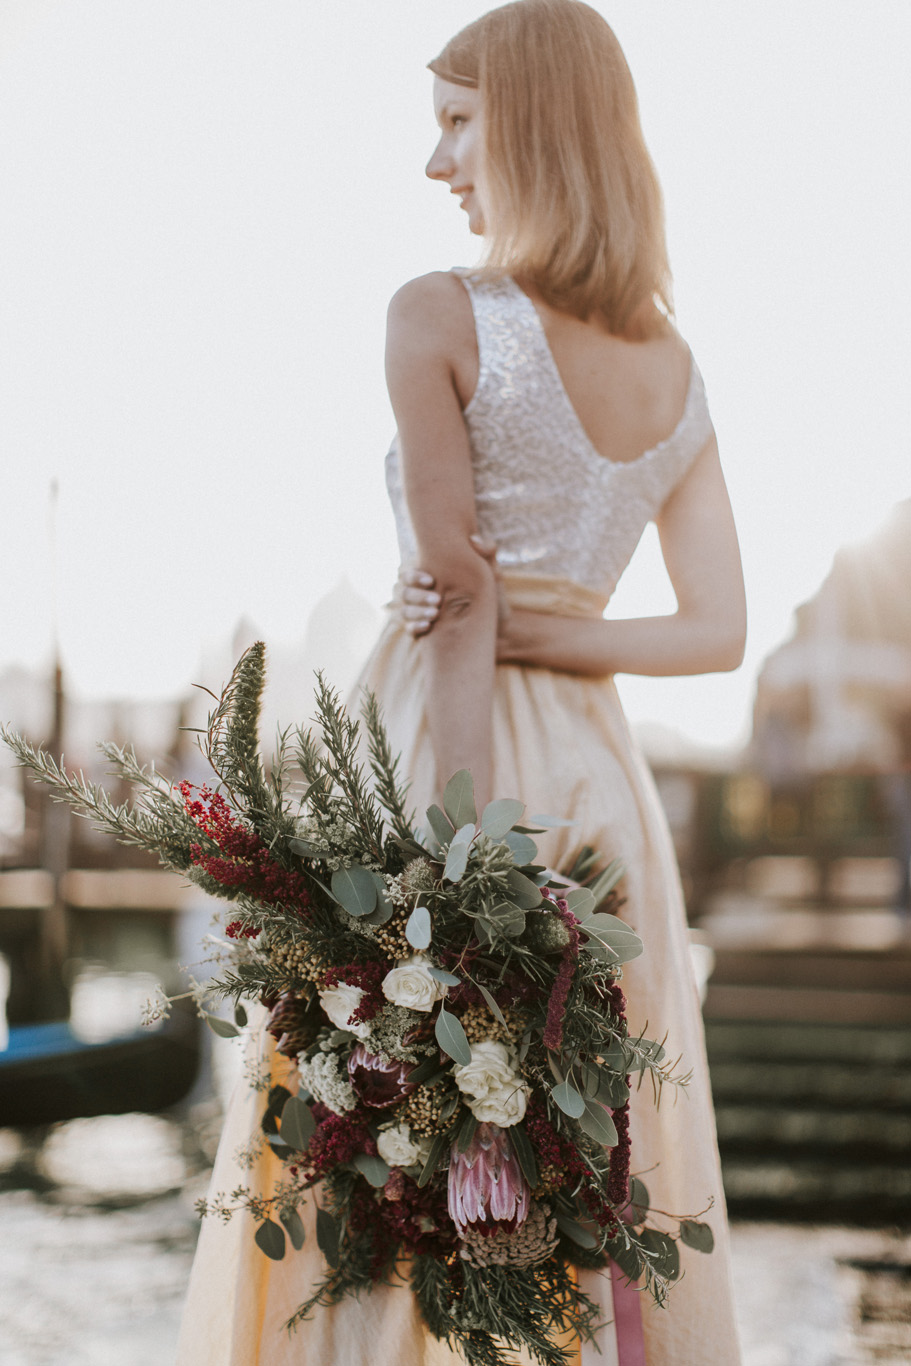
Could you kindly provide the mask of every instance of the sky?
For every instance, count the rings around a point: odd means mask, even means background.
[[[129,0],[6,0],[0,9],[0,449],[5,475],[0,541],[0,665],[47,666],[56,624],[69,686],[82,696],[170,697],[198,679],[200,658],[246,617],[277,650],[300,641],[314,605],[344,578],[377,608],[387,599],[398,562],[381,466],[394,427],[382,376],[386,302],[405,279],[478,258],[456,200],[422,174],[435,140],[427,62],[453,32],[488,8],[471,0]],[[702,744],[728,745],[746,737],[756,669],[788,631],[794,606],[815,592],[839,546],[868,536],[911,488],[909,448],[911,272],[908,266],[911,9],[906,0],[769,0],[761,6],[709,0],[619,0],[596,5],[615,27],[636,78],[645,133],[664,186],[678,323],[704,373],[741,538],[751,620],[746,662],[736,673],[684,680],[621,679],[620,689],[632,721],[673,727]],[[652,533],[647,534],[610,610],[633,616],[674,609]],[[50,537],[51,484],[59,489]]]

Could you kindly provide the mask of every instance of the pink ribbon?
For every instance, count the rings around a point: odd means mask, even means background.
[[[611,1260],[610,1267],[614,1313],[614,1326],[617,1345],[619,1366],[647,1366],[641,1316],[641,1293],[636,1287],[635,1283],[629,1282],[618,1266]]]

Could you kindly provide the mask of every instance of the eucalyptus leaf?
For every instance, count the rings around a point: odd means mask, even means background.
[[[630,1099],[630,1089],[623,1076],[605,1069],[601,1074],[600,1081],[595,1096],[600,1103],[615,1109],[621,1107]]]
[[[620,859],[614,859],[598,876],[589,886],[597,905],[618,885],[625,873],[625,867]]]
[[[392,835],[390,838],[391,843],[398,848],[408,861],[410,861],[417,857],[425,856],[428,852],[421,841],[414,839],[405,839]]]
[[[390,1169],[387,1163],[379,1156],[360,1152],[353,1158],[353,1165],[366,1179],[371,1185],[377,1188],[383,1187],[390,1174]]]
[[[584,947],[595,957],[614,963],[625,963],[640,956],[643,951],[643,943],[637,934],[615,916],[599,912],[583,920],[581,929],[589,938]]]
[[[537,845],[530,837],[515,830],[508,830],[501,840],[512,852],[515,863],[520,866],[530,864],[537,856],[538,852]]]
[[[432,934],[431,916],[426,906],[416,906],[407,920],[405,928],[405,936],[411,946],[417,950],[423,950],[430,946]]]
[[[211,1014],[205,1013],[205,1020],[212,1032],[218,1036],[224,1038],[235,1038],[239,1036],[239,1030],[232,1022],[224,1020]]]
[[[620,1237],[616,1236],[609,1244],[609,1253],[611,1258],[630,1281],[637,1280],[642,1272],[643,1264],[642,1256],[636,1244],[625,1244],[621,1242]]]
[[[584,1099],[568,1080],[565,1080],[551,1088],[551,1094],[555,1102],[562,1111],[571,1118],[578,1119],[585,1113],[586,1103]]]
[[[556,1213],[557,1227],[577,1245],[588,1250],[596,1250],[599,1246],[599,1240],[587,1229],[577,1221],[564,1214],[561,1210]]]
[[[455,774],[446,785],[443,796],[443,804],[445,812],[457,830],[469,822],[473,827],[477,821],[477,813],[474,798],[473,781],[470,772],[465,768]]]
[[[618,1143],[618,1134],[612,1118],[604,1107],[596,1101],[590,1100],[584,1103],[584,1110],[578,1122],[585,1133],[603,1146],[612,1147]]]
[[[488,917],[501,935],[512,938],[517,937],[523,933],[526,925],[526,913],[511,902],[501,902],[489,908]]]
[[[522,1123],[509,1126],[508,1135],[521,1170],[530,1188],[534,1189],[538,1185],[540,1177],[536,1156],[534,1150]]]
[[[360,925],[371,927],[383,925],[391,919],[395,911],[393,903],[389,900],[384,891],[378,891],[376,908],[369,914],[360,918]]]
[[[266,1132],[265,1136],[270,1147],[276,1154],[280,1158],[284,1161],[289,1160],[297,1156],[298,1150],[285,1143],[278,1133]]]
[[[426,812],[427,819],[434,834],[441,845],[449,844],[453,836],[454,828],[442,810],[436,805],[431,805]]]
[[[474,932],[479,945],[483,947],[489,946],[492,942],[493,932],[493,927],[490,921],[482,916],[475,918]]]
[[[640,1223],[644,1220],[650,1207],[650,1195],[647,1187],[641,1178],[633,1176],[630,1181],[630,1188],[629,1206],[631,1213],[631,1222],[635,1224]]]
[[[291,1096],[286,1102],[281,1113],[281,1136],[284,1142],[298,1150],[305,1150],[316,1128],[316,1121],[309,1107],[296,1096]]]
[[[330,900],[337,902],[339,904],[338,899],[333,893],[330,887],[324,883],[321,879],[317,878],[311,871],[309,875],[312,881],[323,890]]]
[[[676,1242],[670,1236],[655,1229],[646,1229],[640,1236],[641,1245],[650,1253],[656,1256],[655,1269],[658,1274],[670,1280],[676,1280],[680,1273],[679,1249]]]
[[[273,1110],[267,1108],[262,1117],[261,1122],[261,1130],[266,1135],[279,1135],[279,1129],[277,1115]]]
[[[267,1113],[271,1113],[276,1117],[280,1116],[284,1106],[292,1094],[286,1086],[278,1084],[270,1088],[268,1093],[267,1104]],[[299,1098],[302,1098],[301,1093],[298,1093]]]
[[[712,1230],[709,1225],[695,1220],[683,1220],[680,1224],[680,1233],[681,1241],[687,1246],[703,1253],[711,1253],[714,1248],[714,1238]]]
[[[435,1025],[435,1037],[442,1051],[460,1065],[467,1065],[471,1060],[471,1050],[463,1028],[457,1017],[441,1007]]]
[[[414,841],[408,841],[407,850],[414,856],[428,856],[432,858],[437,858],[441,852],[440,843],[432,829],[425,830],[422,826],[417,826],[414,831]],[[412,854],[416,847],[419,851],[419,855]]]
[[[430,1079],[445,1075],[445,1070],[440,1068],[439,1055],[435,1053],[415,1066],[408,1074],[408,1083],[416,1085],[428,1083]]]
[[[303,1223],[296,1209],[287,1209],[280,1214],[279,1218],[287,1233],[295,1250],[300,1250],[305,1241],[305,1231]]]
[[[334,1267],[338,1265],[341,1228],[338,1220],[325,1209],[320,1207],[316,1214],[316,1230],[317,1242],[319,1247],[330,1266]]]
[[[592,1062],[586,1062],[582,1067],[583,1089],[586,1098],[595,1098],[602,1104],[615,1108],[625,1104],[629,1097],[629,1088],[624,1077],[620,1072],[599,1066]]]
[[[461,984],[461,979],[453,974],[435,966],[430,966],[427,970],[431,976],[442,984],[450,986],[457,986]]]
[[[474,982],[480,992],[491,1013],[498,1022],[508,1029],[509,1027],[501,1009],[489,989],[479,982]]]
[[[467,842],[454,839],[448,851],[444,868],[443,878],[455,883],[459,882],[466,869],[469,855],[469,846]]]
[[[515,799],[504,798],[491,801],[485,806],[481,819],[481,830],[493,840],[500,840],[520,819],[525,809],[524,804]]]
[[[525,910],[534,909],[541,905],[543,899],[539,888],[528,878],[516,868],[511,868],[508,873],[506,879],[510,895],[519,907]]]
[[[284,1258],[286,1249],[285,1235],[280,1225],[270,1219],[266,1219],[259,1226],[254,1236],[255,1244],[272,1260],[279,1261]]]
[[[460,1152],[466,1152],[474,1137],[478,1126],[478,1120],[470,1110],[467,1109],[457,1130],[456,1145]]]
[[[236,1025],[241,1029],[246,1026],[248,1019],[246,1011],[242,1004],[239,1002],[235,1005],[234,1017]]]
[[[430,1151],[417,1182],[418,1187],[424,1187],[429,1182],[440,1162],[449,1144],[449,1135],[447,1130],[437,1134],[433,1141]]]
[[[666,1056],[666,1048],[656,1041],[644,1039],[636,1041],[638,1052],[638,1057],[633,1051],[628,1043],[626,1047],[627,1053],[624,1071],[631,1072],[643,1071],[651,1064],[660,1064]]]
[[[460,1096],[457,1092],[450,1095],[443,1105],[440,1114],[440,1122],[444,1123],[452,1118],[461,1102]]]
[[[339,868],[332,875],[331,882],[332,894],[348,913],[356,917],[368,915],[374,910],[377,902],[377,888],[370,870],[359,864],[355,864],[348,868]]]
[[[584,920],[591,915],[595,908],[595,900],[593,894],[588,888],[581,887],[572,889],[565,894],[565,900],[570,911],[580,920]]]
[[[529,824],[542,827],[546,829],[552,828],[569,827],[573,826],[576,822],[567,818],[560,818],[551,816],[544,814],[535,814],[528,817]]]

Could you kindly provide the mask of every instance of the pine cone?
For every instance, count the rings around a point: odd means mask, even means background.
[[[499,1232],[486,1236],[469,1226],[462,1235],[460,1257],[478,1268],[493,1265],[525,1267],[545,1261],[554,1252],[558,1240],[556,1220],[547,1204],[533,1202],[526,1219],[511,1233]]]
[[[290,1058],[294,1058],[308,1047],[316,1037],[320,1027],[319,1020],[309,1012],[309,998],[298,993],[286,992],[279,999],[270,1014],[266,1028],[276,1041],[277,1051]]]

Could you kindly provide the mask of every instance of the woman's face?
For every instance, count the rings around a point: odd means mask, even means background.
[[[459,196],[461,205],[467,214],[469,230],[481,236],[484,231],[483,193],[483,141],[481,96],[477,89],[456,84],[434,76],[434,110],[441,132],[439,141],[426,167],[426,173],[429,178],[446,182],[450,187],[450,192]]]

